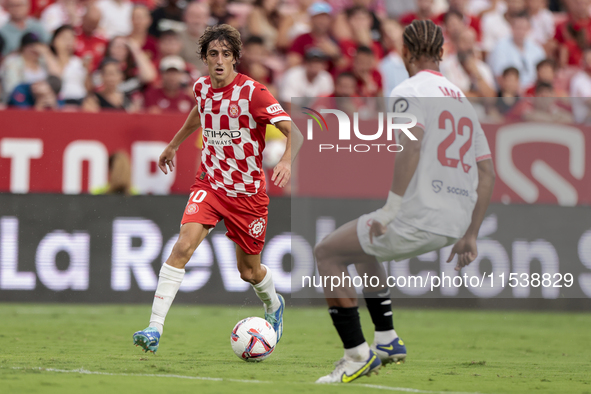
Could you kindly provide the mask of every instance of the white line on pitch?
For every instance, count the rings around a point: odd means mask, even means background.
[[[165,374],[144,374],[122,373],[112,373],[86,370],[82,368],[78,369],[70,370],[36,367],[38,368],[12,367],[13,370],[35,370],[48,372],[67,373],[74,373],[90,375],[120,376],[139,377],[153,377],[172,378],[194,380],[198,380],[226,382],[249,383],[271,384],[275,382],[270,381],[250,380],[246,380],[226,378],[222,378]],[[379,390],[406,392],[422,394],[480,394],[476,392],[459,392],[423,390],[410,388],[385,386],[369,384],[364,384],[356,383],[349,385],[341,385],[341,387],[362,387]],[[294,384],[316,384],[305,382],[288,382]]]
[[[221,381],[245,383],[273,383],[269,381],[251,380],[245,380],[226,378],[203,377],[197,376],[189,376],[169,374],[143,374],[121,373],[114,373],[94,371],[89,371],[82,368],[73,370],[67,370],[51,368],[44,368],[40,367],[36,368],[30,368],[14,367],[11,369],[22,370],[26,370],[28,369],[49,372],[68,373],[75,373],[91,375],[121,376],[138,377],[156,377],[173,378],[194,380]]]

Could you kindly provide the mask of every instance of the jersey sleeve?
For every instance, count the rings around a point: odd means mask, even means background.
[[[475,150],[476,162],[492,158],[490,149],[484,132],[480,123],[477,120],[476,125],[474,132],[474,146]]]
[[[426,119],[424,108],[424,104],[420,98],[415,96],[416,94],[413,89],[409,89],[408,87],[399,85],[398,87],[394,88],[390,95],[389,104],[390,111],[401,115],[400,117],[395,117],[393,121],[397,124],[411,123],[411,119],[402,115],[407,114],[413,114],[416,118],[417,122],[415,127],[419,127],[425,130]],[[398,144],[400,132],[396,132],[396,140]]]
[[[192,88],[194,98],[196,103],[200,105],[200,95],[202,91],[204,82],[205,81],[205,77],[201,77],[194,82],[193,89]]]
[[[250,111],[256,123],[269,124],[269,123],[274,124],[280,121],[286,120],[291,121],[290,117],[278,102],[262,84],[255,84],[254,91],[252,95],[250,106]]]

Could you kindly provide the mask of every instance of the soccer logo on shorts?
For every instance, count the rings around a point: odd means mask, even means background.
[[[198,204],[194,203],[190,203],[186,208],[185,213],[188,215],[192,215],[198,212],[199,211],[199,207]]]
[[[241,114],[241,110],[237,103],[233,103],[231,104],[230,104],[228,109],[228,113],[231,118],[236,118]]]
[[[260,219],[255,219],[249,226],[249,234],[253,237],[257,238],[258,237],[264,232],[265,226],[266,223],[264,218],[258,218]]]

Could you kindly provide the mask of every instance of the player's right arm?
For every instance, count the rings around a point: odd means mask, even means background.
[[[172,173],[174,166],[173,159],[181,143],[193,133],[193,132],[201,127],[199,111],[198,107],[196,104],[189,114],[184,124],[161,154],[158,162],[158,166],[164,174],[168,174],[168,168]]]
[[[458,256],[457,264],[454,270],[458,271],[472,262],[478,256],[476,241],[480,227],[484,219],[492,194],[495,181],[495,176],[493,163],[491,159],[487,159],[477,162],[478,174],[477,201],[472,214],[471,224],[465,234],[453,247],[447,262],[451,262],[456,253]]]

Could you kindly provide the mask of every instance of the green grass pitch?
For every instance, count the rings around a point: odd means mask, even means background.
[[[145,354],[132,345],[132,332],[145,328],[150,312],[150,305],[129,306],[0,304],[0,393],[15,393],[239,393],[377,393],[395,391],[422,393],[451,392],[474,393],[544,392],[553,393],[591,393],[591,314],[439,310],[394,310],[395,325],[409,352],[406,364],[383,367],[378,376],[364,377],[350,384],[322,386],[313,383],[318,377],[332,371],[333,362],[343,356],[340,343],[325,308],[290,308],[286,310],[284,336],[272,356],[261,363],[246,363],[235,357],[230,346],[230,331],[239,319],[262,314],[262,308],[172,305],[157,355]],[[373,340],[373,328],[367,312],[364,308],[361,313],[367,341]]]

